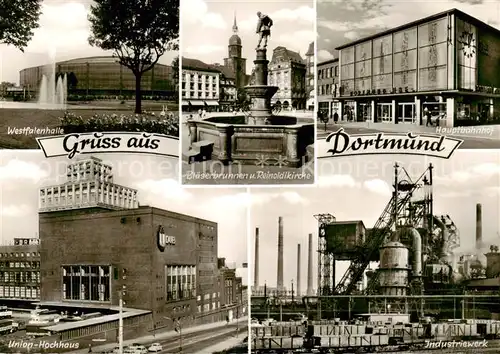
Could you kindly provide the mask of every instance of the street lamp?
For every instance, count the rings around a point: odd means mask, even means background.
[[[164,319],[171,320],[174,324],[175,327],[174,330],[179,333],[179,352],[182,353],[182,328],[181,323],[179,319],[175,319],[168,317],[163,317]]]

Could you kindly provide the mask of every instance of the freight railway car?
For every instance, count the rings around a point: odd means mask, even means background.
[[[452,320],[447,323],[391,325],[334,325],[330,324],[301,326],[263,326],[252,328],[252,338],[251,347],[253,352],[258,353],[272,352],[277,353],[285,353],[290,350],[296,352],[301,349],[306,350],[316,349],[321,352],[332,352],[339,353],[356,351],[373,352],[378,349],[396,346],[401,350],[415,349],[422,348],[429,341],[477,340],[488,339],[500,339],[500,321],[480,320],[470,321]]]

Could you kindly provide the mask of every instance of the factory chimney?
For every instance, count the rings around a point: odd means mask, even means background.
[[[312,243],[313,235],[309,233],[308,240],[308,261],[307,282],[307,295],[309,296],[313,296],[313,273],[312,275],[313,269],[312,271],[313,265],[313,258],[312,260],[313,254],[313,241]]]
[[[479,251],[482,247],[482,205],[478,203],[476,206],[476,250]]]
[[[255,248],[254,253],[255,251],[254,260],[254,288],[256,291],[259,285],[259,228],[255,228]]]
[[[283,279],[283,251],[284,253],[283,246],[283,218],[280,216],[278,220],[278,254],[277,275],[277,290],[279,291],[283,291],[284,286]]]
[[[301,294],[301,278],[300,274],[301,270],[301,246],[299,243],[297,246],[297,287],[296,292],[297,296],[300,296]]]

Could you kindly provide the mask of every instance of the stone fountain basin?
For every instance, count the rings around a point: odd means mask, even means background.
[[[212,158],[219,160],[224,164],[235,163],[246,165],[270,165],[294,167],[299,167],[308,162],[306,148],[314,142],[314,119],[310,119],[287,116],[275,116],[267,117],[268,124],[262,125],[252,125],[252,119],[245,116],[222,116],[218,117],[211,117],[201,121],[189,121],[188,125],[191,133],[191,143],[203,141],[213,142]]]
[[[218,117],[211,117],[204,120],[210,122],[215,123],[219,123],[237,125],[256,125],[253,123],[253,119],[246,116],[220,116]],[[270,125],[274,126],[283,125],[294,125],[299,123],[298,117],[277,115],[264,118],[268,124],[261,124],[264,125]]]

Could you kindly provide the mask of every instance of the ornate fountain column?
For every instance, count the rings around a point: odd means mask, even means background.
[[[228,165],[231,160],[231,140],[232,130],[233,126],[226,124],[218,124],[217,128],[219,135],[219,140],[220,148],[218,158],[224,165]]]
[[[272,115],[271,100],[272,96],[278,91],[278,87],[274,86],[268,86],[268,64],[269,62],[266,57],[266,48],[258,48],[256,51],[256,60],[254,60],[255,68],[254,72],[255,78],[255,84],[244,88],[252,100],[252,103],[250,111],[250,118],[247,123],[251,125],[262,125],[266,124],[266,119]]]
[[[302,162],[299,155],[298,136],[301,126],[297,125],[287,127],[286,132],[286,159],[288,163],[288,166],[293,167],[298,167],[302,165]]]
[[[196,122],[192,121],[187,121],[188,128],[190,133],[190,146],[197,141],[197,127]]]

